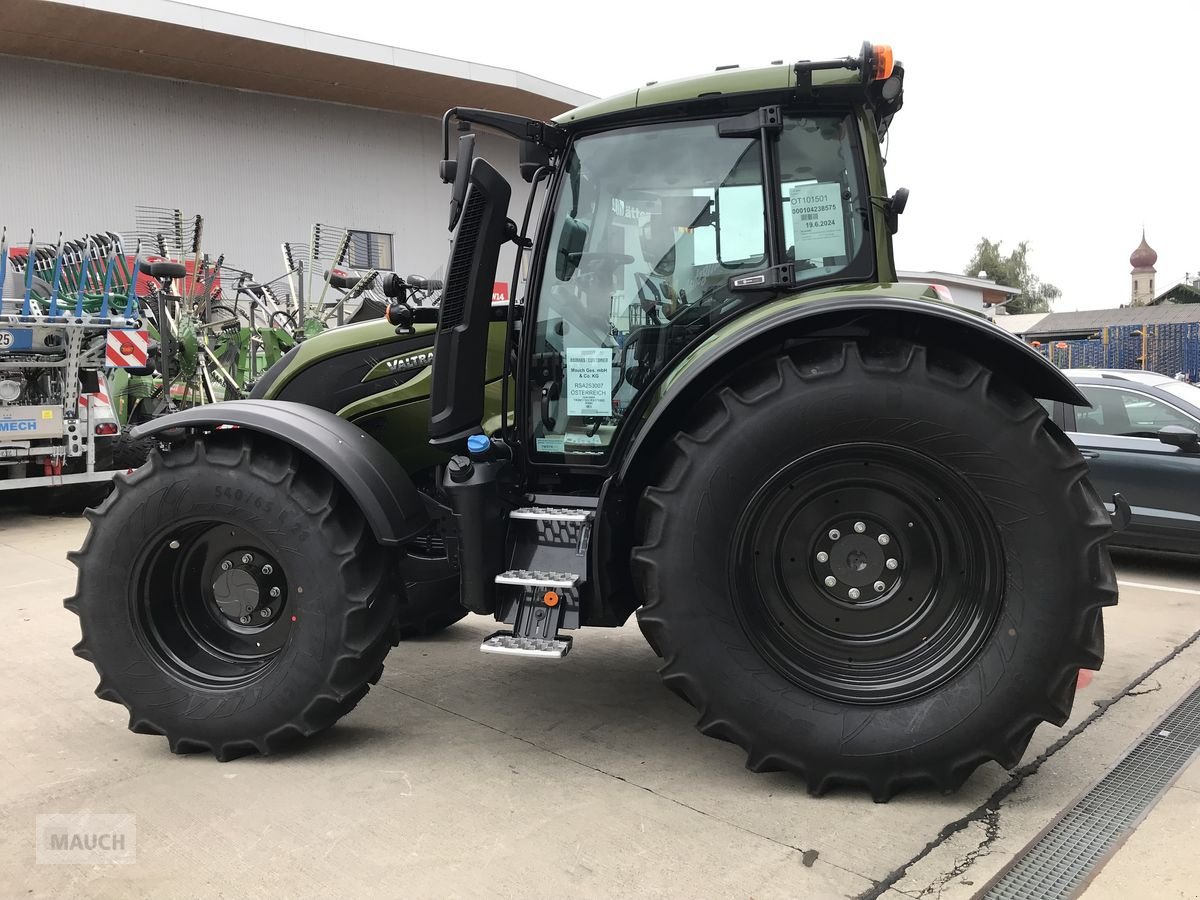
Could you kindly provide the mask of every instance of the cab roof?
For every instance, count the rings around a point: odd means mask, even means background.
[[[797,76],[794,64],[777,64],[766,67],[746,69],[730,68],[702,75],[663,82],[651,82],[642,87],[583,105],[555,117],[553,123],[566,127],[595,118],[667,104],[725,96],[791,90],[797,86]],[[812,72],[813,88],[840,86],[851,87],[860,83],[859,75],[856,71],[831,69]]]

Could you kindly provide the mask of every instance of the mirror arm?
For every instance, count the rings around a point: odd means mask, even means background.
[[[565,148],[567,141],[566,132],[555,124],[513,114],[482,109],[454,107],[447,110],[442,116],[443,160],[450,161],[450,122],[452,118],[464,123],[477,124],[500,132],[518,140],[530,140],[545,147],[553,153]]]

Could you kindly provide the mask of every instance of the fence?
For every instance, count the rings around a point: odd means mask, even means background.
[[[1144,369],[1172,377],[1183,371],[1191,382],[1200,382],[1200,322],[1174,324],[1109,326],[1099,329],[1095,337],[1081,340],[1033,342],[1036,349],[1060,368]]]

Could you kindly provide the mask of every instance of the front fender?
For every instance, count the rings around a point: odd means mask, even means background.
[[[421,497],[403,467],[380,444],[355,425],[330,412],[296,402],[252,400],[237,400],[196,407],[154,419],[133,429],[132,438],[154,437],[169,443],[196,433],[232,426],[258,432],[289,444],[327,469],[354,499],[379,543],[394,546],[410,541],[425,529],[430,521]]]
[[[625,483],[657,443],[674,430],[678,414],[723,379],[732,368],[785,346],[793,340],[817,338],[840,339],[893,336],[963,354],[1012,381],[1034,397],[1087,406],[1087,400],[1061,371],[1029,346],[986,319],[936,301],[872,295],[841,293],[801,303],[782,301],[733,321],[703,342],[677,366],[663,384],[624,453],[618,477]]]

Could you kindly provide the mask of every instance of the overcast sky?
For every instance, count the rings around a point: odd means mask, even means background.
[[[612,94],[644,83],[706,72],[722,64],[751,65],[856,54],[863,39],[890,44],[906,67],[905,105],[892,128],[887,175],[890,189],[905,185],[913,192],[895,244],[899,268],[962,271],[981,235],[1011,245],[1028,239],[1035,272],[1063,290],[1056,311],[1114,306],[1129,301],[1129,255],[1140,240],[1142,227],[1159,255],[1157,285],[1161,290],[1200,270],[1200,5],[1193,0],[1143,0],[1131,3],[1009,0],[990,4],[917,0],[787,3],[744,0],[719,4],[617,0],[588,3],[528,4],[473,0],[385,3],[357,0],[200,0],[200,5],[319,30],[518,70],[597,95]]]

